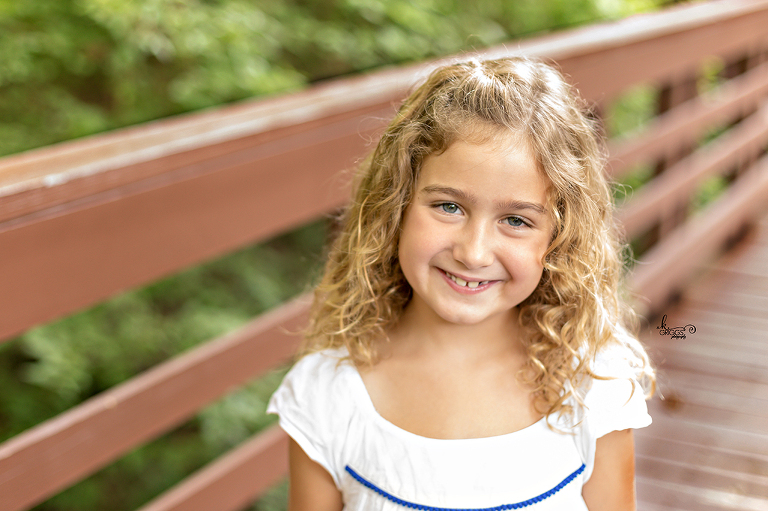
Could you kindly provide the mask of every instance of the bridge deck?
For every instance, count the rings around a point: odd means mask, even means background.
[[[657,324],[649,326],[644,339],[659,370],[659,393],[649,404],[654,421],[652,426],[636,433],[638,505],[639,511],[684,510],[768,510],[768,216],[764,219],[731,251],[707,268],[701,279],[687,288],[679,304],[669,309],[665,324],[669,327],[695,324],[695,333],[686,332],[684,340],[661,335]]]

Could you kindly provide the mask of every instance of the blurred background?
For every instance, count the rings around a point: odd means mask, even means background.
[[[479,48],[547,31],[557,30],[591,22],[616,19],[671,3],[660,0],[477,0],[470,3],[451,0],[141,0],[126,2],[115,0],[38,0],[34,2],[0,1],[0,155],[6,155],[78,137],[247,98],[296,90],[322,79]]]
[[[243,100],[298,91],[323,80],[492,46],[503,42],[656,10],[672,2],[659,0],[240,0],[0,0],[0,155],[10,155],[80,137]],[[252,245],[143,287],[124,292],[82,312],[36,327],[0,345],[0,443],[200,343],[241,327],[255,316],[310,288],[319,271],[330,220],[321,219],[256,245]],[[191,419],[38,506],[39,511],[134,510],[212,460],[275,421],[265,415],[266,402],[284,374],[285,368],[274,370],[202,410]],[[635,129],[657,113],[659,89],[639,85],[601,108],[607,133],[614,138]],[[285,509],[285,486],[283,482],[252,505],[251,510],[276,511]],[[696,84],[703,92],[716,83],[724,64],[714,59],[707,64]],[[703,205],[717,195],[724,185],[715,178],[697,192],[696,204]],[[652,167],[646,164],[621,179],[635,187],[651,175]]]

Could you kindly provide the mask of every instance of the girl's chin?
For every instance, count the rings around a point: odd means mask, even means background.
[[[445,322],[458,326],[477,326],[500,319],[501,314],[498,313],[494,314],[472,313],[468,311],[461,312],[445,312],[436,314]]]

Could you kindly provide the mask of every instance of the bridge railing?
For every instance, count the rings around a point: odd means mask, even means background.
[[[332,81],[298,93],[151,123],[0,159],[0,339],[7,339],[43,322],[59,318],[117,294],[306,223],[343,205],[349,185],[339,172],[352,167],[411,86],[439,61]],[[554,60],[598,111],[608,115],[613,100],[639,83],[659,90],[661,113],[633,135],[610,141],[610,173],[619,181],[639,164],[654,165],[656,176],[632,195],[618,212],[629,239],[641,240],[642,253],[629,278],[640,310],[649,315],[659,311],[707,258],[711,258],[768,205],[768,31],[768,0],[728,0],[699,4],[509,44],[482,52],[487,57],[521,53]],[[198,410],[270,369],[289,360],[298,340],[284,332],[297,329],[305,319],[307,297],[297,297],[229,334],[213,339],[0,444],[0,508],[9,511],[28,509],[193,416]],[[240,509],[286,473],[286,436],[274,427],[253,437],[143,507],[142,511]],[[715,175],[727,176],[727,189],[714,202],[693,213],[691,204],[701,183]],[[722,84],[701,96],[696,85],[703,66],[714,58],[723,61]]]

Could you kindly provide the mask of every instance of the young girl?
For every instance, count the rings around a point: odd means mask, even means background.
[[[549,66],[523,57],[459,63],[437,69],[405,102],[358,174],[353,196],[316,293],[303,354],[270,401],[269,412],[279,414],[281,427],[291,436],[289,510],[497,510],[529,507],[539,510],[628,510],[635,509],[632,429],[650,424],[642,386],[653,388],[653,374],[642,346],[627,333],[631,312],[617,296],[622,264],[614,225],[610,191],[603,176],[600,143],[593,126],[562,77]]]

